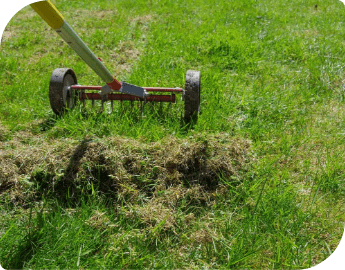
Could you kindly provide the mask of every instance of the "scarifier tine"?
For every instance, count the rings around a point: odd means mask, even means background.
[[[85,90],[80,90],[78,94],[79,101],[80,99],[83,105],[84,108],[86,104],[85,105],[85,100],[83,99],[82,98],[84,91]]]
[[[101,104],[101,111],[104,112],[104,105],[108,99],[108,94],[103,95],[100,97],[102,97]]]
[[[159,108],[159,112],[162,113],[163,111],[163,103],[160,103]]]
[[[140,101],[140,108],[142,118],[144,115],[144,110],[145,102],[143,105],[143,101]]]
[[[82,99],[83,108],[84,106],[85,108],[86,104],[85,99]],[[81,93],[81,95],[85,92],[82,90]]]

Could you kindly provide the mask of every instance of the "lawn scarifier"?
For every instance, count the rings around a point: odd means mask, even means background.
[[[94,100],[100,100],[102,103],[102,111],[104,108],[104,102],[111,101],[111,110],[113,110],[113,100],[125,101],[141,101],[141,111],[143,111],[143,106],[148,102],[166,102],[175,103],[176,99],[175,94],[182,94],[182,100],[184,100],[184,118],[187,122],[196,121],[200,110],[200,71],[188,70],[186,74],[185,89],[179,88],[155,87],[141,87],[124,82],[120,82],[112,75],[99,58],[94,54],[65,20],[61,14],[51,2],[49,0],[33,3],[31,6],[49,26],[57,32],[62,38],[106,84],[103,86],[96,86],[78,85],[75,72],[70,68],[58,68],[53,71],[50,82],[49,89],[49,95],[51,107],[55,114],[60,115],[64,113],[67,109],[71,109],[75,106],[78,99],[85,105],[85,100],[91,100],[94,107]],[[170,95],[163,94],[161,93],[170,93]]]

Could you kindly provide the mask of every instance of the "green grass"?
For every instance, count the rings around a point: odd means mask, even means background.
[[[185,126],[182,121],[183,105],[181,101],[171,106],[147,105],[143,118],[138,107],[118,103],[111,115],[79,106],[62,117],[55,117],[49,106],[48,88],[51,72],[60,66],[73,68],[81,85],[103,85],[101,81],[55,33],[28,7],[17,13],[5,30],[0,52],[0,188],[0,264],[5,268],[201,268],[308,268],[326,259],[339,243],[344,227],[345,164],[344,160],[345,98],[343,86],[345,57],[343,16],[345,9],[341,1],[329,0],[318,3],[314,1],[239,1],[157,1],[60,1],[53,1],[69,23],[119,80],[142,86],[184,87],[185,74],[188,69],[201,70],[201,115],[194,126]],[[231,142],[249,141],[250,149],[244,154],[249,164],[231,174],[218,168],[214,189],[194,184],[194,179],[181,178],[181,185],[159,186],[161,180],[167,183],[176,176],[168,174],[163,180],[157,176],[159,168],[170,169],[155,156],[156,150],[167,159],[178,156],[169,145],[169,141],[181,140],[182,145],[198,145],[199,149],[186,166],[218,161],[217,149],[232,149]],[[62,189],[63,199],[46,190],[65,177],[68,171],[73,175],[69,188],[74,187],[80,196],[74,196],[69,189]],[[106,189],[95,183],[109,182],[112,176],[122,193],[105,194]],[[81,150],[90,138],[102,149],[107,149],[105,154]],[[82,163],[82,170],[77,173],[72,170],[76,160]],[[117,179],[117,168],[125,168],[127,173]],[[114,144],[113,140],[127,140],[124,147]],[[187,175],[180,164],[176,172]],[[29,163],[31,152],[37,165]],[[113,158],[112,163],[104,161],[100,157]],[[233,165],[236,169],[237,156],[233,155]],[[111,151],[123,154],[119,159]],[[118,162],[120,167],[108,167]],[[205,143],[206,154],[201,154]]]

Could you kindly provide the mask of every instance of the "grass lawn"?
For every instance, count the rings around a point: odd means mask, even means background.
[[[155,0],[77,1],[55,0],[55,4],[67,21],[119,80],[142,86],[184,87],[186,70],[201,70],[201,114],[196,124],[186,125],[183,121],[183,101],[164,106],[146,104],[143,117],[137,104],[116,103],[112,113],[80,104],[62,117],[56,117],[50,108],[48,90],[51,73],[55,68],[70,67],[75,71],[79,83],[85,85],[102,85],[102,81],[93,72],[29,6],[13,16],[2,37],[0,53],[0,264],[5,268],[197,268],[307,268],[322,262],[335,250],[342,236],[345,216],[345,104],[344,81],[345,45],[344,5],[338,0],[313,1],[251,0],[214,1],[198,0]]]

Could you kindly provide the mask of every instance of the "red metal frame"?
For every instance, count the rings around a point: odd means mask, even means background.
[[[169,88],[163,87],[165,88],[159,87],[142,87],[148,92],[175,92],[182,93],[183,91],[183,89],[181,88]],[[102,86],[90,86],[76,85],[72,85],[71,87],[72,89],[81,90],[101,90],[102,88]]]
[[[115,93],[111,93],[107,95],[107,100],[117,100],[124,101],[122,100],[133,101],[145,101],[143,98],[135,96],[129,94]],[[174,94],[170,94],[172,95],[151,95],[147,97],[146,98],[146,102],[168,102],[175,103],[176,99]],[[80,101],[87,100],[102,100],[102,96],[98,93],[81,93],[79,97]]]
[[[116,100],[125,101],[123,100],[131,101],[135,101],[158,102],[169,102],[174,103],[176,102],[176,98],[174,93],[183,93],[183,88],[173,88],[151,87],[142,87],[148,92],[168,92],[172,95],[150,95],[146,97],[146,99],[133,95],[120,93],[116,91],[107,95],[107,100]],[[93,92],[89,93],[82,91],[79,96],[80,101],[89,100],[102,100],[102,96],[98,93]],[[103,86],[73,85],[72,84],[71,88],[77,90],[101,90]]]
[[[183,89],[179,88],[169,88],[153,87],[142,87],[148,92],[175,92],[182,93],[183,91]]]
[[[121,83],[114,78],[115,79],[111,82],[106,84],[112,89],[115,90],[119,90],[121,87]]]

